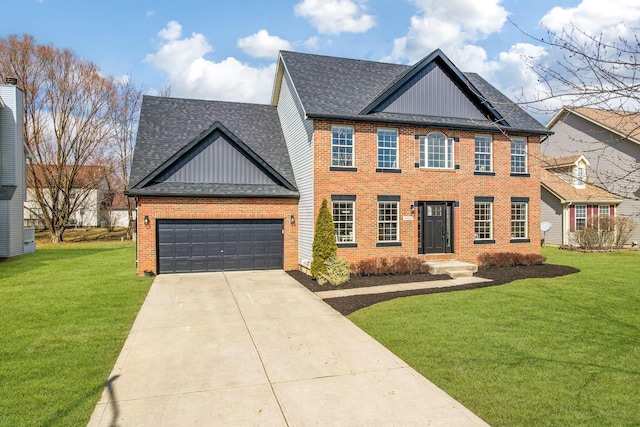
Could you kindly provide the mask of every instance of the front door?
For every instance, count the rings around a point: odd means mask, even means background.
[[[419,253],[423,254],[442,253],[453,253],[453,204],[450,202],[419,202],[419,240],[420,242]]]

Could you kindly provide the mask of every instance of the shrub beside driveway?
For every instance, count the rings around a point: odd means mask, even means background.
[[[0,426],[29,425],[86,425],[136,316],[153,279],[135,276],[135,245],[130,242],[94,242],[53,245],[38,245],[37,252],[0,262]]]

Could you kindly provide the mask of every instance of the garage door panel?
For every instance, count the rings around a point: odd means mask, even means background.
[[[160,273],[265,269],[283,268],[283,247],[282,220],[158,220],[158,264]]]

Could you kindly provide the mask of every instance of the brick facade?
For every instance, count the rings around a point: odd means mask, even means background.
[[[298,232],[296,224],[290,224],[290,218],[292,214],[297,219],[297,199],[280,199],[256,198],[252,199],[238,198],[184,198],[164,197],[148,198],[138,198],[137,209],[138,226],[137,235],[138,242],[137,267],[137,272],[140,276],[147,270],[157,274],[157,264],[156,220],[161,219],[282,219],[284,226],[284,270],[297,269]],[[149,216],[149,225],[145,227],[143,218]]]
[[[331,202],[331,196],[336,194],[355,195],[355,231],[357,248],[340,248],[338,254],[352,262],[372,257],[407,256],[418,256],[418,220],[417,211],[412,214],[410,205],[416,201],[446,201],[457,202],[454,212],[454,254],[423,255],[426,260],[456,259],[461,261],[476,262],[479,255],[485,252],[507,251],[525,253],[540,253],[540,137],[536,135],[527,138],[527,158],[528,176],[511,176],[511,146],[509,137],[527,137],[519,134],[505,135],[497,131],[492,134],[492,159],[494,176],[474,174],[474,132],[410,126],[396,126],[316,120],[314,124],[314,187],[315,217],[324,198]],[[438,131],[458,141],[453,144],[456,169],[447,170],[419,168],[414,165],[419,162],[419,141],[415,136],[424,136],[433,131]],[[377,247],[377,198],[380,194],[400,196],[399,209],[399,236],[402,246],[388,247]],[[331,171],[331,125],[348,125],[354,127],[354,166],[358,171]],[[377,173],[377,128],[391,128],[398,130],[398,156],[400,173]],[[493,244],[474,244],[474,200],[476,196],[493,197]],[[528,242],[511,243],[511,197],[528,198]],[[413,216],[412,220],[402,217]],[[486,135],[487,131],[476,133]]]

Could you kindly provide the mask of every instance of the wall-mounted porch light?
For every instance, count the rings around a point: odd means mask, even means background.
[[[295,218],[293,214],[291,215],[290,216],[290,224],[293,225],[295,224]]]
[[[145,215],[143,221],[145,226],[149,226],[150,221],[148,215]]]

